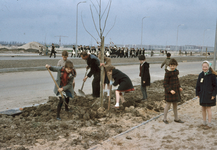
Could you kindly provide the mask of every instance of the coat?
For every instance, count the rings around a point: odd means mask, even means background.
[[[178,77],[179,73],[179,71],[177,70],[172,71],[166,70],[163,84],[165,89],[165,100],[168,102],[180,102],[181,100],[180,92],[179,88],[180,90],[180,85]],[[175,94],[171,94],[170,90],[174,90],[175,92]]]
[[[114,81],[113,85],[116,86],[119,84],[119,86],[117,90],[120,91],[125,91],[131,89],[133,89],[134,88],[130,79],[128,76],[119,70],[117,69],[113,69],[112,72],[112,77],[114,80]]]
[[[141,71],[141,84],[143,87],[146,86],[150,86],[150,78],[149,67],[149,63],[145,62],[142,66]],[[145,83],[142,82],[145,81]],[[140,66],[141,68],[141,63]]]
[[[72,96],[73,99],[74,95],[74,90],[72,85],[73,81],[74,78],[70,73],[69,76],[71,75],[71,77],[68,81],[67,85],[62,87],[65,92],[66,90],[70,92]],[[50,69],[51,71],[56,72],[57,72],[56,83],[57,81],[58,86],[60,86],[61,81],[60,76],[61,78],[61,71],[62,67],[51,66]],[[58,90],[55,84],[54,90],[53,90],[56,95],[58,94]]]
[[[97,57],[94,55],[90,54],[87,60],[87,64],[90,69],[90,71],[87,76],[90,77],[94,74],[94,75],[97,74],[97,75],[100,74],[100,67],[99,69],[100,65],[100,62],[98,58],[99,57]]]
[[[214,74],[213,75],[210,69],[207,75],[204,75],[204,72],[202,72],[199,74],[196,86],[196,96],[199,96],[200,98],[200,105],[206,103],[214,103],[216,102],[216,98],[213,100],[211,100],[212,95],[213,96],[216,96],[216,89],[217,87],[216,82],[216,78]]]

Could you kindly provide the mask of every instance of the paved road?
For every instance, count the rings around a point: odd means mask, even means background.
[[[0,111],[8,109],[17,108],[45,102],[48,100],[48,96],[54,96],[53,90],[54,84],[48,72],[49,71],[35,71],[31,72],[24,72],[4,73],[0,74],[0,94],[1,98],[0,103]],[[188,74],[198,74],[201,70],[201,62],[185,62],[183,63],[179,63],[178,69],[180,70],[180,76]],[[140,79],[138,75],[139,73],[139,69],[138,65],[131,65],[129,66],[118,66],[115,68],[119,69],[128,75],[131,79],[134,85],[140,84]],[[151,82],[158,80],[163,79],[164,75],[164,69],[160,69],[160,64],[152,64],[150,68]],[[75,91],[77,92],[81,87],[83,81],[82,80],[84,76],[85,72],[85,68],[77,69],[77,76],[75,80],[76,84]],[[86,94],[90,94],[92,91],[91,85],[92,79],[88,79],[85,84],[83,90]],[[56,73],[53,73],[54,77],[56,77]]]

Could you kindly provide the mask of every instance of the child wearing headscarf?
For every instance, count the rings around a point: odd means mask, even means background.
[[[215,75],[217,74],[211,67],[211,63],[207,61],[203,61],[202,64],[202,72],[199,74],[196,86],[196,95],[199,99],[199,102],[202,108],[202,110],[203,124],[201,125],[204,129],[208,129],[212,128],[211,123],[212,115],[211,108],[212,106],[216,106],[216,77]],[[206,121],[206,114],[208,114],[208,124]]]

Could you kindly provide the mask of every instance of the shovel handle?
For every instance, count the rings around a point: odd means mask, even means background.
[[[59,89],[59,87],[51,72],[49,68],[46,69],[49,71],[49,72],[57,88]],[[62,98],[64,99],[64,97],[61,91],[60,93]],[[63,101],[68,107],[68,104],[66,104],[65,100]]]
[[[84,82],[86,81],[83,81],[81,89],[81,92],[83,90]],[[88,69],[86,69],[85,76],[83,77],[86,77]]]

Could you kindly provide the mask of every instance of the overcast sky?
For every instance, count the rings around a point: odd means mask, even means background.
[[[177,28],[178,30],[178,45],[199,45],[214,46],[217,15],[217,0],[113,0],[112,2],[104,36],[115,22],[115,25],[105,38],[105,43],[109,43],[111,41],[115,44],[136,44],[140,46],[141,42],[142,17],[148,17],[143,20],[143,38],[142,43],[145,45],[176,45],[177,39]],[[74,44],[76,41],[76,9],[77,5],[81,0],[0,0],[0,41],[16,41],[29,43],[33,41],[51,43],[59,43],[59,37],[55,36],[68,36],[61,38],[63,44]],[[99,40],[97,33],[93,25],[90,9],[91,2],[87,0],[87,2],[78,5],[78,44],[87,45],[96,45],[95,41],[85,30],[82,24],[81,17],[81,12],[82,14],[84,23],[87,29],[95,38]],[[104,10],[108,0],[102,0],[102,6]],[[92,7],[96,21],[98,21],[94,8]],[[92,2],[96,4],[96,0],[92,0]],[[104,23],[105,18],[104,16],[103,21]]]

